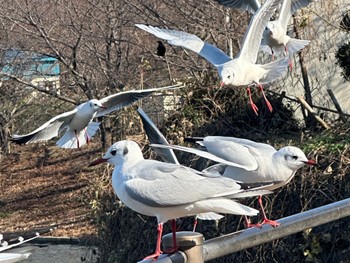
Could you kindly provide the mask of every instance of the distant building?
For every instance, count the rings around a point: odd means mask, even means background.
[[[16,50],[7,50],[3,52],[1,59],[1,71],[4,75],[1,76],[1,81],[6,81],[10,77],[7,75],[12,75],[41,88],[59,93],[60,91],[60,68],[58,60],[52,56],[31,52]],[[34,89],[31,87],[26,87],[29,89]]]

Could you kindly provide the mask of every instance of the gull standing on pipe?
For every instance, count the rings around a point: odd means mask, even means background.
[[[239,215],[247,215],[252,216],[256,215],[259,211],[238,203],[230,198],[246,194],[235,180],[223,177],[206,177],[203,173],[187,167],[175,164],[166,163],[154,160],[144,159],[141,149],[135,141],[124,141],[120,141],[112,145],[104,156],[92,162],[89,166],[93,166],[102,163],[107,162],[115,166],[112,176],[112,185],[116,194],[123,203],[134,211],[144,215],[157,217],[158,225],[158,232],[155,253],[144,259],[158,258],[161,253],[161,240],[163,228],[163,224],[169,220],[183,217],[192,216],[205,212],[224,213]],[[174,243],[170,253],[177,250],[176,242]]]
[[[212,154],[218,157],[240,165],[235,167],[224,164],[220,164],[214,165],[201,172],[215,174],[230,178],[244,183],[251,184],[272,183],[263,189],[272,191],[287,184],[294,176],[297,170],[305,165],[316,165],[316,162],[307,158],[301,149],[291,146],[286,146],[278,150],[270,145],[262,143],[258,143],[250,140],[232,137],[214,136],[208,136],[203,138],[194,138],[192,139],[204,147],[207,151],[182,146],[172,145],[150,145],[154,147],[166,148],[183,151],[195,154],[202,157],[210,159],[208,153]],[[266,217],[262,202],[262,196],[259,196],[259,203],[263,216],[262,224],[269,224],[274,227],[279,225],[279,223]],[[247,227],[254,226],[247,221]]]
[[[28,134],[22,135],[13,134],[11,140],[13,142],[19,144],[25,144],[49,140],[54,137],[58,136],[65,131],[64,135],[55,143],[62,148],[79,148],[89,142],[99,128],[100,123],[91,121],[96,117],[100,117],[121,109],[157,91],[169,90],[170,89],[181,88],[180,84],[158,88],[139,90],[133,90],[117,93],[106,97],[99,100],[93,99],[81,104],[74,109],[54,117],[32,132]]]
[[[282,76],[287,71],[289,59],[285,58],[266,64],[256,64],[257,57],[263,32],[270,18],[280,2],[280,0],[267,0],[257,11],[252,18],[245,35],[241,49],[237,56],[233,59],[226,54],[221,50],[203,41],[194,35],[184,32],[166,29],[161,29],[156,27],[140,24],[136,24],[137,27],[146,31],[162,39],[167,40],[169,44],[186,48],[195,52],[213,64],[217,69],[221,79],[220,88],[224,85],[243,86],[247,86],[247,92],[249,96],[249,101],[254,112],[258,115],[258,109],[252,99],[250,88],[251,85],[257,85],[265,100],[267,106],[271,112],[273,108],[265,95],[262,84],[266,84],[271,82]]]
[[[142,121],[143,127],[151,144],[160,144],[169,145],[169,144],[164,136],[152,121],[142,109],[138,107],[137,111]],[[153,147],[153,149],[162,159],[165,162],[176,164],[180,165],[179,164],[178,160],[172,149]],[[195,231],[197,224],[197,219],[206,220],[219,220],[225,216],[211,212],[196,214],[193,231]],[[243,186],[247,189],[251,189],[249,191],[245,191],[245,196],[240,197],[242,198],[247,197],[251,197],[263,194],[269,194],[269,191],[265,191],[259,190],[255,188],[250,185]],[[205,176],[211,176],[213,175],[217,177],[216,170],[212,175],[210,171],[205,172]],[[174,219],[172,222],[173,234],[176,232],[176,223]],[[175,243],[174,240],[176,240],[176,234],[173,237],[173,243]],[[256,184],[255,187],[259,187]]]
[[[315,0],[283,0],[279,12],[278,19],[268,22],[263,33],[263,37],[261,43],[261,47],[263,51],[268,53],[272,55],[272,60],[274,60],[275,55],[279,55],[279,53],[292,54],[297,52],[302,49],[311,42],[308,40],[303,40],[289,37],[287,34],[287,27],[293,13],[294,13],[299,9],[305,7]],[[220,4],[231,8],[235,8],[248,11],[253,14],[261,7],[260,1],[256,0],[215,0]],[[289,61],[290,68],[292,69],[292,65]]]

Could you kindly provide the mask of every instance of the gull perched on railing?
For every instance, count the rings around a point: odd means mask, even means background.
[[[214,165],[202,171],[212,174],[215,174],[233,179],[243,183],[252,184],[271,183],[271,185],[261,188],[272,191],[287,184],[294,176],[297,170],[305,165],[316,165],[316,162],[307,158],[301,149],[293,146],[286,146],[278,150],[270,145],[262,143],[258,143],[250,140],[232,137],[214,136],[208,136],[203,138],[195,138],[191,139],[204,147],[206,151],[188,147],[173,145],[151,144],[152,147],[164,148],[188,152],[205,158],[210,159],[209,153],[223,159],[240,165],[241,167],[222,164]],[[259,203],[263,216],[262,224],[269,224],[275,227],[279,225],[279,223],[266,217],[262,202],[262,196],[259,196]],[[252,225],[247,221],[247,227],[256,226],[261,226],[261,224]]]
[[[152,121],[142,109],[138,107],[137,112],[141,118],[144,130],[151,144],[160,144],[169,145],[169,144],[164,136]],[[263,194],[270,194],[270,190],[265,192],[260,190],[259,187],[264,188],[268,185],[272,185],[269,183],[264,183],[259,185],[257,184],[252,185],[248,184],[244,185],[240,184],[246,189],[244,197],[243,194],[240,198],[257,196]],[[168,163],[179,164],[178,160],[172,149],[165,148],[153,147],[152,149],[161,157],[163,161]],[[224,217],[222,215],[211,212],[197,214],[195,220],[193,230],[195,232],[197,224],[197,219],[206,220],[218,220]],[[212,174],[209,167],[204,171],[205,176],[217,176],[216,169]],[[208,157],[213,160],[214,155],[209,154]],[[220,161],[219,159],[215,159],[216,161]],[[239,196],[234,196],[237,198]]]
[[[100,123],[91,121],[96,117],[101,117],[130,105],[135,102],[150,95],[155,92],[159,91],[170,90],[183,87],[181,84],[164,87],[140,90],[131,90],[110,95],[99,100],[93,99],[81,104],[74,109],[54,117],[32,132],[24,135],[12,135],[11,141],[18,144],[24,144],[50,140],[51,138],[56,137],[65,131],[62,137],[56,143],[59,147],[66,148],[78,148],[90,142],[91,139],[95,134],[99,128]]]
[[[145,258],[157,258],[162,253],[161,248],[161,240],[163,228],[163,224],[169,220],[195,215],[208,212],[255,216],[259,210],[250,208],[231,199],[245,195],[246,190],[242,189],[239,183],[231,179],[219,176],[212,177],[208,176],[201,172],[181,165],[166,163],[154,160],[144,159],[141,149],[135,141],[124,141],[120,141],[112,145],[104,156],[92,162],[90,166],[106,162],[114,165],[114,170],[112,176],[112,185],[115,192],[119,198],[126,206],[139,213],[144,215],[157,217],[158,223],[158,232],[155,253]],[[166,253],[171,253],[177,250],[174,228],[173,229],[173,248]]]
[[[256,64],[259,48],[264,30],[270,18],[279,4],[281,0],[267,0],[255,13],[250,22],[244,38],[242,46],[239,53],[233,59],[221,50],[203,41],[197,36],[184,32],[166,29],[161,29],[156,27],[140,24],[136,24],[136,26],[162,39],[167,40],[169,44],[182,47],[194,51],[216,67],[221,79],[220,88],[224,85],[243,86],[247,86],[247,92],[249,96],[249,101],[254,112],[258,115],[258,108],[252,100],[250,86],[257,85],[265,100],[267,106],[271,112],[273,108],[265,95],[262,85],[272,82],[282,76],[288,70],[288,58],[283,58],[273,62],[265,64]]]

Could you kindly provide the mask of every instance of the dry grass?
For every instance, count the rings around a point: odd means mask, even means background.
[[[98,148],[96,144],[89,145],[81,150],[69,150],[59,149],[51,143],[47,145],[40,144],[21,146],[14,146],[12,153],[6,156],[1,160],[0,177],[1,192],[0,201],[0,233],[28,230],[57,224],[59,228],[52,234],[56,236],[65,236],[78,237],[95,234],[96,230],[89,203],[89,196],[95,180],[96,174],[87,167],[91,159],[97,155]]]

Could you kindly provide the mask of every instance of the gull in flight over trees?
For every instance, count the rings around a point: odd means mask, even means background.
[[[116,143],[111,146],[103,157],[94,161],[89,165],[92,166],[106,162],[114,165],[114,170],[112,176],[112,185],[116,194],[123,203],[133,210],[141,214],[156,217],[158,222],[158,232],[155,253],[144,259],[158,258],[161,253],[161,240],[163,228],[163,224],[169,220],[183,217],[192,216],[202,213],[211,212],[255,216],[259,211],[241,204],[231,199],[245,194],[246,190],[242,189],[239,183],[232,179],[219,176],[209,177],[201,172],[181,165],[161,162],[156,160],[144,159],[142,152],[138,144],[133,141],[124,140]],[[174,228],[173,226],[173,248],[166,253],[171,253],[177,250]]]
[[[233,179],[244,183],[251,184],[272,183],[263,189],[272,191],[287,184],[294,176],[297,170],[305,165],[316,165],[316,162],[307,158],[301,149],[293,146],[286,146],[278,150],[268,144],[254,142],[250,140],[232,137],[214,136],[209,136],[202,138],[198,138],[188,139],[196,142],[206,149],[206,151],[183,146],[171,145],[151,144],[152,147],[166,148],[188,152],[209,159],[208,152],[218,157],[240,165],[242,167],[220,164],[214,165],[202,171]],[[263,216],[262,224],[268,224],[278,227],[279,223],[266,217],[262,202],[262,197],[259,196],[259,203]],[[247,227],[254,226],[248,223]]]
[[[288,24],[292,16],[297,10],[307,6],[315,0],[282,0],[281,6],[279,10],[278,19],[268,22],[263,33],[263,37],[261,43],[263,51],[268,53],[272,55],[272,60],[274,60],[275,55],[285,52],[286,55],[295,53],[302,49],[311,42],[308,40],[304,40],[293,38],[287,35],[287,30]],[[224,6],[250,11],[253,14],[259,9],[261,5],[259,0],[215,0],[220,4]],[[292,70],[292,64],[290,63],[290,67]]]
[[[282,76],[288,70],[288,59],[284,58],[265,64],[256,64],[256,62],[263,32],[270,18],[280,2],[280,0],[267,0],[255,13],[251,20],[245,35],[241,49],[234,59],[229,56],[219,49],[210,44],[203,41],[198,37],[192,34],[175,30],[163,29],[151,26],[140,24],[136,24],[137,27],[146,31],[168,42],[169,44],[182,47],[191,50],[204,58],[217,68],[221,81],[220,88],[224,85],[243,86],[247,86],[247,92],[249,96],[249,101],[254,112],[258,115],[258,108],[252,100],[250,86],[257,85],[265,100],[267,106],[271,112],[272,107],[265,94],[263,89],[262,84],[266,84],[271,82]]]
[[[81,104],[74,109],[54,117],[32,132],[28,134],[22,135],[13,134],[11,140],[13,142],[19,144],[25,144],[49,140],[54,137],[58,136],[65,131],[62,137],[57,141],[56,145],[62,148],[79,148],[89,142],[99,128],[100,123],[91,121],[96,117],[101,117],[110,113],[121,109],[126,106],[128,106],[142,98],[146,97],[155,92],[160,91],[173,89],[182,87],[178,84],[171,86],[140,90],[133,90],[117,93],[106,97],[99,100],[93,99]]]

